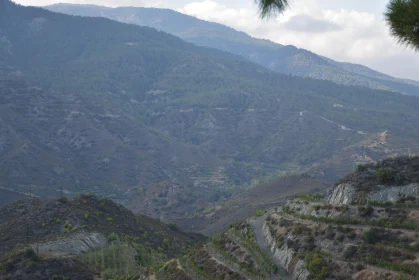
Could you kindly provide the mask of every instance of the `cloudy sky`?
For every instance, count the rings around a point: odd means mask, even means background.
[[[419,53],[397,44],[394,38],[390,37],[388,27],[384,21],[382,14],[385,11],[387,0],[293,0],[291,8],[283,14],[271,19],[263,20],[259,19],[257,12],[257,7],[253,0],[111,0],[13,0],[21,4],[40,6],[60,2],[98,4],[112,7],[119,6],[141,6],[170,8],[202,19],[221,23],[250,34],[255,37],[269,39],[277,43],[294,45],[337,60],[363,64],[379,71],[398,77],[419,80]]]

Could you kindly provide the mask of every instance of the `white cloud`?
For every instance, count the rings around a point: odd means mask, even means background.
[[[63,0],[62,1],[52,0],[13,0],[16,2],[23,5],[29,5],[42,6],[49,5],[62,2],[62,3],[85,4],[89,4],[105,6],[110,7],[126,6],[145,7],[157,7],[162,5],[161,1],[151,0],[116,0],[118,1],[112,0],[71,0],[67,1]]]
[[[377,70],[395,76],[419,80],[419,54],[397,44],[389,34],[388,29],[381,15],[388,0],[377,0],[373,1],[357,0],[350,1],[344,0],[306,0],[292,1],[291,8],[275,19],[260,20],[253,0],[240,1],[234,0],[82,0],[14,0],[22,4],[29,5],[45,5],[60,2],[106,5],[111,7],[120,6],[147,6],[171,8],[186,14],[192,15],[205,20],[221,23],[250,34],[255,37],[269,39],[277,43],[294,45],[337,60],[363,64]],[[313,21],[319,23],[332,23],[335,28],[313,31],[308,24],[292,25],[292,21],[301,17],[309,18]]]
[[[201,2],[194,2],[186,5],[182,8],[178,10],[182,13],[194,16],[204,20],[213,21],[235,27],[236,28],[244,28],[249,27],[250,24],[256,22],[255,20],[256,14],[248,9],[244,8],[235,9],[233,8],[229,8],[217,2],[208,0]]]
[[[233,8],[214,0],[207,0],[189,3],[178,11],[206,20],[218,22],[248,33],[253,36],[268,39],[286,45],[294,45],[337,60],[363,64],[395,76],[415,79],[419,79],[419,71],[407,71],[407,69],[419,69],[419,54],[402,46],[398,45],[390,35],[388,29],[381,15],[361,11],[344,9],[338,10],[322,10],[317,0],[295,1],[291,9],[274,19],[266,20],[260,20],[257,15],[256,7]],[[302,23],[296,28],[290,28],[290,23],[295,25],[294,18],[308,17],[314,21],[333,24],[334,28],[314,31],[307,25]],[[406,60],[410,63],[409,67],[405,66]],[[394,65],[398,60],[400,65]]]

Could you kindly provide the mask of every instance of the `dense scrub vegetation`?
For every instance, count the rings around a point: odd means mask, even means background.
[[[352,184],[358,189],[367,191],[381,184],[390,185],[405,185],[419,182],[419,157],[410,155],[411,156],[401,156],[389,158],[381,161],[363,165],[357,167],[356,172],[350,174],[346,176],[337,183],[338,184],[350,182]]]

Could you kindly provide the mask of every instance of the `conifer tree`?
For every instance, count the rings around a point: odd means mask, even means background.
[[[390,0],[387,6],[387,9],[385,15],[386,20],[390,27],[390,32],[398,41],[400,43],[413,48],[417,51],[419,51],[419,0]],[[259,5],[260,14],[262,18],[267,18],[282,12],[290,6],[290,0],[255,0]],[[304,0],[295,0],[299,2]]]
[[[392,35],[398,40],[398,42],[407,46],[411,47],[417,51],[419,51],[419,0],[391,0],[387,6],[387,10],[385,14],[386,19],[390,27],[390,31]]]

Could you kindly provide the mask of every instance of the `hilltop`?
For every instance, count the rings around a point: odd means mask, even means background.
[[[285,46],[268,40],[258,39],[223,25],[198,19],[172,10],[165,9],[126,7],[110,8],[92,5],[82,5],[61,3],[44,7],[52,11],[75,15],[95,17],[103,17],[122,22],[155,28],[167,32],[199,46],[210,47],[242,56],[249,60],[267,68],[282,73],[331,81],[341,84],[363,86],[375,89],[382,89],[400,92],[412,95],[419,96],[419,82],[410,80],[399,79],[380,73],[362,65],[339,62],[316,54],[307,50],[290,45]]]
[[[70,273],[77,272],[88,275],[95,273],[107,271],[114,274],[143,274],[147,275],[146,271],[179,255],[188,247],[205,240],[204,236],[198,234],[182,232],[175,224],[167,225],[143,215],[136,215],[119,204],[105,198],[100,199],[92,195],[81,195],[70,200],[65,197],[52,201],[47,201],[34,198],[27,198],[19,200],[1,209],[0,214],[0,236],[2,241],[0,245],[0,256],[3,267],[2,276],[17,277],[20,267],[25,267],[25,263],[32,259],[32,270],[40,275],[38,279],[47,279],[40,276],[44,273],[53,273],[42,267],[52,267],[51,270],[56,272],[72,266],[72,269],[68,269],[63,276],[75,277]],[[20,279],[34,279],[22,275]],[[26,274],[30,271],[25,268]]]

